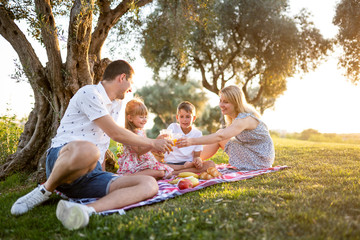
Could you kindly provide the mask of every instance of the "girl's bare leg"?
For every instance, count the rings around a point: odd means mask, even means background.
[[[162,170],[147,169],[131,174],[126,174],[126,176],[137,175],[145,175],[153,177],[156,179],[161,179],[165,177],[165,172],[166,171]]]
[[[165,163],[166,165],[174,169],[175,170],[180,170],[184,169],[184,165],[180,165],[170,164]]]
[[[188,168],[184,168],[177,170],[174,169],[174,172],[173,170],[172,175],[177,175],[182,172],[189,172],[200,173],[205,171],[210,167],[215,167],[215,163],[213,161],[207,160],[209,161],[203,161],[203,165],[202,168],[197,168],[193,166],[193,167]]]

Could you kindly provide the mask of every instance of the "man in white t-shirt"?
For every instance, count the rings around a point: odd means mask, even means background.
[[[56,135],[52,140],[51,146],[47,153],[46,168],[47,181],[16,201],[11,208],[12,215],[21,215],[47,200],[55,189],[63,193],[70,198],[98,198],[98,200],[87,205],[83,205],[62,200],[57,205],[56,216],[67,229],[78,229],[87,225],[91,214],[112,209],[116,209],[150,198],[158,192],[158,185],[154,178],[144,175],[119,177],[111,173],[102,171],[101,163],[110,142],[110,138],[118,142],[129,145],[151,147],[154,151],[167,152],[171,150],[172,141],[164,139],[150,139],[139,136],[116,124],[121,108],[121,100],[124,99],[126,93],[131,91],[133,71],[132,67],[126,61],[120,60],[110,63],[104,73],[102,81],[97,85],[88,85],[80,88],[70,101],[67,109],[61,121]]]
[[[203,162],[200,156],[203,146],[201,145],[195,145],[181,148],[177,148],[176,144],[172,151],[164,155],[164,159],[165,163],[172,167],[174,170],[173,174],[175,175],[181,172],[189,171],[197,173],[205,171],[208,168],[216,165],[211,161],[205,161]],[[186,137],[191,138],[202,137],[202,132],[192,125],[196,118],[195,111],[195,107],[191,102],[185,101],[179,104],[177,108],[177,113],[176,118],[178,123],[171,123],[167,129],[172,132],[173,136],[177,136],[177,138]]]

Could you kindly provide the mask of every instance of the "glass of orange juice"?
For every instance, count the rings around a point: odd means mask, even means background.
[[[168,129],[164,129],[160,130],[160,135],[165,135],[165,137],[163,138],[171,140],[173,137],[173,135],[172,130]]]
[[[172,141],[173,139],[174,146],[176,146],[177,140],[182,137],[182,134],[178,133],[174,133],[172,136]]]
[[[173,135],[172,130],[168,129],[163,129],[161,130],[160,131],[160,135],[164,135],[164,139],[173,140]],[[170,151],[172,151],[171,149]],[[175,143],[174,144],[175,146]]]

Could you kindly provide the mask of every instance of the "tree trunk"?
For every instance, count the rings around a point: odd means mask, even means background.
[[[135,2],[131,0],[124,0],[113,9],[109,9],[112,1],[108,0],[96,1],[100,10],[100,16],[96,27],[95,34],[91,34],[92,28],[94,0],[74,0],[70,14],[66,63],[62,62],[55,19],[52,9],[52,4],[50,0],[34,0],[37,17],[41,32],[42,42],[45,47],[48,59],[47,66],[43,67],[29,41],[14,21],[16,8],[12,9],[12,4],[0,4],[0,33],[12,46],[18,55],[24,71],[34,92],[35,105],[29,116],[28,120],[20,137],[17,152],[9,156],[4,164],[0,166],[0,179],[4,179],[14,172],[19,171],[33,172],[39,170],[33,174],[38,182],[45,181],[45,171],[46,151],[50,146],[51,140],[55,135],[61,119],[67,107],[69,101],[79,88],[87,84],[98,84],[105,69],[111,61],[107,59],[101,59],[101,48],[107,37],[109,31],[123,15],[132,7],[142,7],[153,0],[140,0]],[[107,29],[105,34],[96,34],[103,29]]]
[[[36,97],[38,100],[30,114],[27,122],[25,125],[24,130],[20,137],[17,152],[11,155],[7,158],[6,163],[0,166],[0,180],[6,177],[10,174],[17,171],[24,171],[33,172],[38,170],[43,174],[40,174],[41,178],[37,181],[43,181],[45,176],[45,168],[46,150],[49,148],[51,139],[55,134],[59,123],[59,115],[56,113],[48,100],[51,96],[45,96],[42,94],[36,93]],[[60,105],[65,105],[68,103],[64,102]]]

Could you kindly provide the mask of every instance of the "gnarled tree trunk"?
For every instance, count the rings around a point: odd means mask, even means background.
[[[5,163],[0,168],[0,179],[4,178],[15,171],[38,171],[37,175],[43,180],[45,167],[46,151],[50,146],[51,140],[54,136],[70,99],[76,92],[82,86],[99,82],[106,66],[112,61],[108,59],[101,59],[101,48],[107,38],[109,31],[116,23],[130,8],[133,3],[137,8],[151,2],[151,0],[142,0],[134,2],[133,0],[124,0],[114,9],[110,9],[111,0],[103,0],[95,2],[99,5],[100,12],[95,31],[91,34],[93,18],[94,0],[75,0],[71,10],[69,24],[66,63],[62,62],[55,20],[50,0],[35,0],[35,7],[41,28],[42,42],[46,50],[48,61],[45,68],[41,63],[30,43],[15,22],[15,16],[10,6],[0,5],[0,34],[10,43],[17,53],[26,75],[34,92],[35,103],[34,108],[31,112],[19,141],[17,152],[9,156]]]

